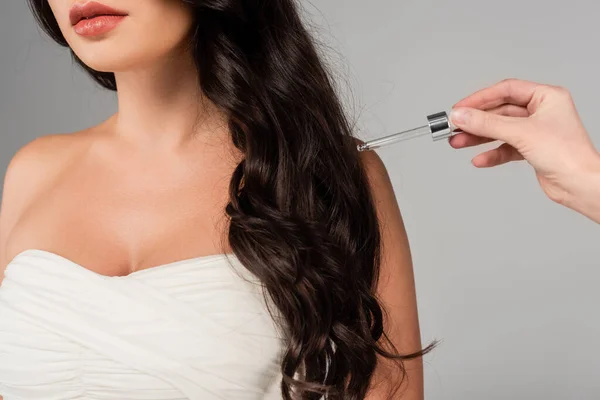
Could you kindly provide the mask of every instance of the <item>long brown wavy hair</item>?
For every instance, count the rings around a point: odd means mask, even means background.
[[[283,377],[281,387],[283,398],[346,400],[356,400],[365,398],[379,356],[395,360],[402,381],[406,375],[402,361],[419,357],[431,348],[405,355],[398,354],[384,334],[382,307],[375,294],[380,262],[380,228],[366,175],[360,160],[350,124],[337,95],[329,72],[319,57],[314,40],[304,27],[294,0],[179,0],[188,3],[195,19],[190,45],[193,52],[204,95],[228,115],[232,141],[244,156],[232,175],[226,212],[230,218],[228,239],[234,253],[248,270],[258,277],[282,317],[287,346],[281,365]],[[68,47],[46,0],[28,0],[40,26],[60,45]],[[73,59],[106,89],[117,91],[114,73],[95,71],[87,66],[71,51]]]

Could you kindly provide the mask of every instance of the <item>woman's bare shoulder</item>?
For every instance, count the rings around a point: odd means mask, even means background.
[[[85,135],[85,131],[80,132],[59,134],[51,134],[42,136],[34,139],[22,146],[14,155],[9,163],[5,174],[3,196],[6,194],[21,196],[25,195],[22,191],[34,188],[48,180],[52,180],[54,173],[58,172],[75,154],[79,144],[83,141]]]
[[[65,161],[65,157],[73,154],[73,152],[85,142],[88,142],[95,129],[90,128],[81,131],[66,133],[59,133],[47,134],[36,138],[23,145],[14,155],[9,164],[7,171],[11,168],[16,169],[29,169],[38,167],[40,164],[46,166],[48,162],[54,164],[59,164]]]
[[[30,141],[23,146],[14,154],[9,163],[4,176],[2,195],[0,205],[0,273],[4,264],[6,242],[11,230],[22,214],[42,191],[51,185],[82,147],[81,144],[86,138],[85,130],[80,132],[45,135]]]

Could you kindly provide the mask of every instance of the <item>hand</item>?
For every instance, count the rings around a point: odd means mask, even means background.
[[[472,161],[476,167],[493,167],[512,161],[525,160],[534,168],[540,185],[549,198],[559,203],[575,209],[600,223],[600,157],[580,119],[569,91],[560,87],[513,79],[509,79],[475,93],[455,104],[451,113],[452,123],[465,132],[450,138],[450,145],[455,148],[471,147],[496,140],[505,142],[497,148],[478,155]]]

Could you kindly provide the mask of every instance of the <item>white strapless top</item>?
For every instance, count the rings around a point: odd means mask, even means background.
[[[183,260],[135,272],[122,278],[101,275],[57,254],[41,250],[29,249],[20,253],[8,264],[0,290],[0,394],[7,400],[33,399],[56,400],[78,399],[143,400],[210,400],[214,399],[267,400],[281,399],[280,389],[283,340],[267,310],[259,283],[233,255],[219,255]]]

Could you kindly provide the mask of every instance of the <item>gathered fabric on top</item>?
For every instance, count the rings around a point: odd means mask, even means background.
[[[0,394],[7,400],[64,400],[77,399],[112,400],[209,400],[213,399],[272,400],[280,399],[280,365],[284,345],[282,336],[268,311],[260,282],[232,255],[216,255],[183,260],[139,271],[123,277],[103,276],[57,254],[30,248],[20,253],[8,264],[0,290]]]

